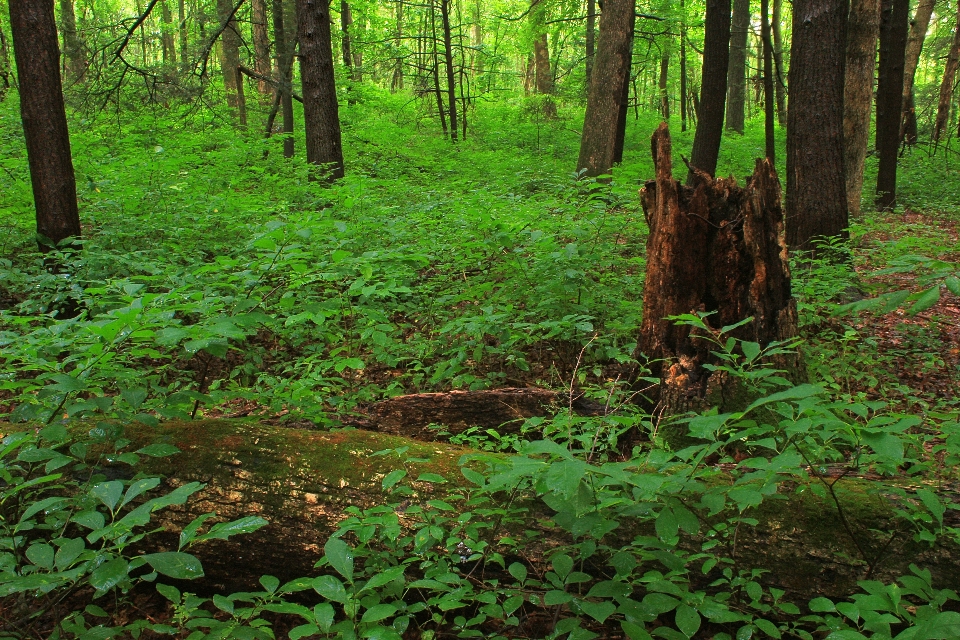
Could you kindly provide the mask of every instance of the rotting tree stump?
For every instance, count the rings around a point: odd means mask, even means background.
[[[661,382],[653,398],[659,412],[666,415],[705,408],[733,395],[724,386],[732,383],[703,366],[716,362],[716,346],[694,334],[690,326],[676,324],[667,317],[693,313],[712,313],[704,321],[715,330],[752,317],[753,321],[730,332],[733,337],[765,347],[774,341],[789,340],[797,335],[796,303],[792,297],[786,245],[784,241],[780,183],[773,165],[766,159],[757,159],[754,173],[742,188],[733,177],[716,179],[696,170],[693,187],[682,186],[673,176],[670,134],[666,123],[662,123],[651,138],[656,179],[647,182],[640,193],[650,233],[647,245],[647,268],[643,300],[643,317],[637,354]],[[798,357],[784,358],[774,364],[799,381],[802,367]]]

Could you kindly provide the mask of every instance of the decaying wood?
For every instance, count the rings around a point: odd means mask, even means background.
[[[658,401],[668,414],[702,407],[714,388],[722,382],[703,365],[713,363],[716,346],[691,335],[691,327],[665,319],[682,313],[713,312],[705,321],[715,330],[751,317],[753,321],[733,331],[732,336],[764,345],[797,336],[796,304],[791,295],[790,276],[784,239],[780,184],[774,168],[768,160],[758,160],[745,189],[738,186],[735,178],[715,179],[697,170],[693,187],[682,186],[673,176],[670,133],[664,122],[653,135],[652,148],[657,178],[647,182],[640,195],[650,232],[647,247],[647,272],[644,290],[644,314],[637,351],[661,380]]]

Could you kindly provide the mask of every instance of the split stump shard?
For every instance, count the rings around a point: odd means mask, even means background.
[[[713,330],[729,326],[748,318],[754,318],[727,335],[765,347],[775,341],[789,340],[797,335],[797,310],[792,296],[786,244],[784,238],[780,183],[773,165],[766,159],[758,159],[745,187],[739,187],[734,177],[717,179],[697,170],[693,187],[683,186],[673,178],[670,135],[666,123],[662,123],[652,137],[652,150],[657,179],[648,181],[640,192],[646,220],[650,230],[647,246],[647,268],[643,300],[643,317],[638,348],[639,358],[661,382],[652,400],[657,403],[658,413],[669,415],[719,404],[730,395],[724,387],[735,383],[703,366],[717,363],[716,346],[692,333],[692,327],[665,319],[676,315],[713,312],[704,320]],[[772,363],[796,381],[802,376],[802,363],[792,354]]]

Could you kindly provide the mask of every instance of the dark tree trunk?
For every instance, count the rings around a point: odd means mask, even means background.
[[[35,204],[38,238],[41,250],[45,251],[69,238],[79,238],[81,233],[75,183],[59,66],[59,47],[53,2],[41,0],[14,0],[9,3],[10,21],[19,80],[21,113]]]
[[[659,102],[660,112],[662,117],[665,121],[669,121],[670,113],[668,87],[668,76],[670,56],[668,50],[665,50],[661,57],[660,66],[660,71],[658,81]]]
[[[698,119],[691,156],[691,168],[688,173],[687,184],[692,185],[695,179],[693,167],[710,175],[715,174],[724,124],[724,110],[727,88],[727,75],[731,21],[731,0],[707,0],[706,6],[704,52],[703,57],[701,89],[698,111]]]
[[[85,73],[87,64],[83,43],[78,33],[77,28],[75,11],[73,0],[60,0],[61,20],[63,35],[63,47],[66,64],[66,76],[73,82],[81,79]]]
[[[444,50],[444,61],[447,83],[448,110],[450,125],[450,137],[452,142],[456,143],[458,138],[458,113],[455,89],[455,79],[453,65],[452,37],[449,16],[450,0],[440,0]]]
[[[353,23],[352,12],[349,3],[345,1],[341,1],[340,6],[341,44],[343,63],[348,70],[352,80],[354,76],[353,58],[351,36],[350,32]]]
[[[765,147],[765,155],[772,165],[776,167],[774,89],[773,50],[772,46],[769,13],[769,0],[761,0],[761,42],[763,69],[763,76]]]
[[[295,149],[295,142],[293,137],[292,70],[293,53],[295,48],[293,42],[287,42],[287,33],[296,29],[287,29],[295,25],[285,24],[284,0],[272,0],[272,16],[276,62],[280,79],[280,86],[277,90],[282,114],[282,130],[284,134],[284,157],[289,158],[293,157]]]
[[[896,201],[896,186],[897,164],[900,139],[900,123],[902,111],[902,95],[904,79],[904,60],[909,18],[909,0],[883,0],[881,4],[881,19],[879,42],[880,49],[876,103],[877,107],[876,134],[876,146],[879,163],[876,192],[876,203],[878,208],[884,210],[892,209]]]
[[[636,10],[630,13],[629,34],[629,43],[626,49],[627,53],[626,72],[624,76],[620,99],[613,159],[615,164],[622,163],[625,143],[627,117],[629,109],[629,94],[631,85],[632,57],[635,30]],[[633,4],[634,8],[637,2],[634,0]],[[637,103],[639,103],[639,97],[637,93]]]
[[[844,135],[847,202],[850,215],[857,219],[860,215],[864,175],[864,164],[868,148],[873,97],[873,85],[876,57],[876,47],[880,21],[880,0],[851,0],[846,53],[844,109]]]
[[[188,37],[186,19],[186,13],[185,0],[178,0],[178,25],[180,49],[180,63],[181,71],[185,73],[189,67],[188,50]]]
[[[161,10],[162,28],[161,32],[162,54],[163,63],[165,67],[175,68],[176,64],[176,54],[175,50],[172,13],[167,0],[161,0]]]
[[[787,71],[784,67],[782,37],[782,17],[781,12],[782,0],[773,0],[773,6],[772,29],[774,45],[774,52],[775,72],[777,76],[775,84],[777,112],[779,126],[786,126],[787,118],[786,93],[784,83]]]
[[[607,175],[613,167],[622,94],[622,88],[630,73],[631,25],[635,7],[635,0],[606,0],[600,19],[600,37],[591,79],[577,168],[589,176]]]
[[[11,75],[10,62],[6,38],[1,19],[0,22],[0,103],[4,100],[11,85],[10,78]]]
[[[344,177],[344,168],[331,38],[329,0],[297,0],[298,14],[298,31],[300,47],[300,65],[304,106],[305,143],[308,162],[323,167],[326,179],[332,180]]]
[[[232,0],[217,0],[218,19],[222,25],[229,19],[221,36],[221,68],[228,105],[232,107],[237,107],[237,91],[236,70],[240,63],[239,52],[239,37],[235,18],[230,18],[234,8]]]
[[[263,76],[267,77],[271,76],[270,45],[268,32],[266,0],[252,0],[251,7],[252,31],[255,59],[255,71]],[[261,79],[258,83],[258,91],[262,94],[267,94],[271,92],[270,84]]]
[[[403,58],[401,54],[400,55],[403,36],[403,20],[404,16],[403,9],[404,7],[403,0],[397,1],[396,16],[396,32],[395,47],[398,54],[397,58],[395,59],[393,73],[391,81],[391,91],[398,91],[404,89],[403,64]]]
[[[438,38],[436,26],[436,13],[434,0],[431,0],[430,10],[433,50],[433,69],[432,77],[434,84],[434,92],[439,116],[444,137],[448,135],[448,128],[446,118],[442,91],[440,81],[440,60],[438,48]]]
[[[715,345],[696,337],[689,326],[675,324],[666,317],[701,312],[714,312],[704,320],[713,330],[735,324],[751,316],[754,320],[733,331],[732,336],[765,346],[774,341],[789,339],[797,335],[796,305],[791,295],[790,278],[784,242],[779,180],[770,160],[757,160],[755,170],[744,189],[732,178],[715,180],[702,171],[694,173],[694,186],[682,186],[673,176],[669,129],[663,122],[651,140],[657,179],[648,181],[641,193],[643,207],[650,233],[647,243],[647,268],[638,356],[661,382],[656,400],[665,415],[701,408],[730,382],[703,366],[716,363]]]
[[[848,0],[794,0],[791,60],[789,76],[790,97],[787,132],[787,243],[792,251],[815,251],[814,241],[819,238],[847,238],[848,214],[845,183],[843,129],[844,78]]]
[[[934,8],[935,0],[920,0],[917,5],[916,11],[911,25],[905,53],[903,96],[903,109],[900,139],[911,146],[917,143],[918,127],[915,109],[914,93],[913,89],[916,71],[927,31]]]
[[[938,107],[933,134],[933,143],[938,143],[948,124],[952,100],[955,76],[960,56],[960,6],[958,6],[958,15],[954,30],[954,36],[945,65],[944,74],[941,84],[938,103]]]
[[[590,85],[595,53],[596,9],[596,0],[587,0],[586,31],[585,56],[585,66],[586,86],[589,91]]]
[[[687,114],[688,108],[687,85],[687,70],[686,47],[686,28],[685,17],[681,17],[680,36],[680,100],[681,122],[681,132],[687,131]],[[681,0],[681,14],[683,14],[684,0]]]
[[[746,89],[745,74],[747,55],[747,38],[750,27],[751,12],[750,7],[750,0],[734,0],[729,50],[729,59],[727,84],[728,90],[726,110],[726,128],[742,134],[744,130]]]

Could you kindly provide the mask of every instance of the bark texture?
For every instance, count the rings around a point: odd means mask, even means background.
[[[442,28],[443,32],[444,58],[444,64],[446,73],[448,108],[450,127],[450,137],[452,142],[457,142],[458,136],[458,112],[455,88],[455,80],[453,62],[453,50],[450,17],[450,0],[440,0]]]
[[[787,103],[784,83],[787,73],[784,65],[782,35],[782,0],[773,0],[773,11],[771,28],[773,37],[773,45],[776,79],[775,86],[778,124],[786,127],[787,119]]]
[[[960,6],[958,12],[957,22],[954,28],[954,36],[945,65],[944,74],[941,84],[938,103],[938,108],[933,135],[933,142],[938,143],[947,127],[952,100],[954,81],[960,55]]]
[[[587,176],[607,175],[613,167],[620,111],[624,84],[628,81],[630,72],[632,23],[636,0],[606,0],[600,21],[600,39],[593,68],[577,167],[578,171],[584,171]]]
[[[900,128],[902,109],[902,95],[904,79],[904,61],[909,15],[909,0],[883,0],[881,4],[881,22],[879,40],[880,47],[876,107],[876,145],[879,164],[876,191],[877,195],[876,204],[879,209],[892,209],[896,201],[897,164],[900,141]]]
[[[762,77],[763,91],[765,142],[765,157],[776,167],[776,161],[774,91],[773,48],[772,46],[769,13],[769,0],[761,0],[761,39],[763,78]]]
[[[586,84],[587,90],[589,90],[595,54],[596,18],[596,0],[587,0],[586,28],[585,41],[585,68]]]
[[[730,0],[707,0],[706,5],[704,52],[702,70],[701,91],[697,116],[698,121],[690,161],[692,167],[688,173],[687,182],[688,186],[692,186],[696,179],[694,168],[710,175],[715,175],[724,123],[724,110],[727,88],[727,75],[731,21],[730,13],[731,5]]]
[[[344,177],[344,168],[332,49],[329,0],[297,0],[298,14],[298,28],[300,47],[300,64],[304,105],[304,118],[307,158],[308,162],[324,167],[326,171],[325,176],[331,180]]]
[[[60,0],[60,13],[63,36],[63,51],[66,62],[65,69],[67,73],[67,78],[74,82],[80,80],[86,72],[87,63],[85,49],[77,29],[75,10],[73,0]]]
[[[917,123],[913,90],[916,72],[920,56],[936,0],[920,0],[917,5],[913,20],[911,24],[905,52],[903,96],[903,109],[900,139],[909,144],[917,144]]]
[[[668,48],[661,57],[660,64],[660,69],[658,81],[658,88],[660,111],[661,115],[664,120],[669,121],[670,113],[668,85],[668,76],[670,56]]]
[[[226,27],[223,31],[221,37],[221,68],[228,105],[232,107],[237,107],[237,77],[236,70],[240,63],[239,52],[240,39],[236,20],[231,16],[234,9],[232,0],[217,0],[217,13],[221,25],[226,23]]]
[[[267,9],[266,0],[252,0],[251,8],[252,31],[255,59],[255,71],[263,76],[267,77],[271,75],[270,45],[268,32]],[[258,91],[262,94],[267,94],[271,92],[271,87],[266,81],[261,79],[258,83]]]
[[[694,187],[680,185],[673,177],[670,134],[664,122],[654,134],[651,142],[657,179],[648,181],[641,193],[643,208],[650,231],[647,246],[647,268],[638,356],[646,360],[660,383],[658,402],[664,413],[670,414],[703,407],[716,389],[722,392],[726,381],[703,366],[714,363],[716,346],[691,334],[691,327],[675,324],[666,317],[697,312],[715,312],[705,320],[715,330],[753,316],[753,321],[735,330],[733,336],[765,346],[772,341],[790,339],[797,333],[796,303],[792,297],[786,247],[784,242],[780,186],[774,167],[768,160],[759,160],[745,188],[738,187],[735,178],[715,179],[703,172],[696,172]]]
[[[851,0],[847,37],[844,104],[844,151],[846,178],[846,191],[849,214],[855,218],[860,217],[864,175],[864,166],[869,140],[877,41],[880,22],[880,0]]]
[[[810,251],[815,249],[814,240],[820,238],[846,238],[848,222],[844,160],[843,115],[845,57],[848,4],[846,0],[794,0],[791,60],[789,76],[789,97],[786,158],[787,180],[786,226],[787,242],[791,251]]]
[[[729,50],[729,59],[727,84],[728,90],[726,110],[726,128],[742,134],[744,130],[745,117],[747,38],[750,27],[751,14],[750,9],[750,0],[734,0]]]
[[[176,54],[174,42],[174,32],[172,14],[167,0],[161,0],[161,11],[162,27],[161,32],[162,54],[163,66],[176,67]]]
[[[276,63],[280,77],[280,86],[277,90],[277,97],[280,103],[282,118],[282,130],[284,134],[284,157],[289,158],[293,157],[295,149],[295,143],[292,135],[293,129],[292,65],[295,46],[293,42],[288,42],[288,34],[297,30],[286,20],[284,0],[272,0],[272,18],[274,34]]]
[[[35,204],[37,227],[41,250],[46,250],[68,238],[79,238],[81,233],[74,172],[62,90],[59,62],[59,48],[53,2],[38,0],[13,0],[9,5],[11,28],[19,80],[21,113]]]

